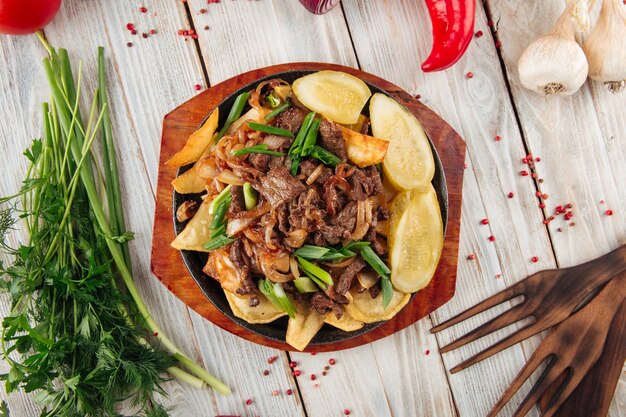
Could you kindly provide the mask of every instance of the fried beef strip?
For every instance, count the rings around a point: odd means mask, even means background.
[[[297,179],[291,175],[288,169],[284,167],[271,168],[267,175],[257,181],[253,186],[273,207],[277,207],[281,202],[289,202],[306,189],[305,185]]]
[[[299,131],[305,117],[307,113],[301,108],[294,106],[292,106],[278,115],[275,120],[275,126],[281,128],[289,130],[291,133],[295,134]]]
[[[338,124],[326,119],[322,119],[319,130],[319,134],[320,136],[318,140],[320,146],[328,150],[343,160],[347,160],[347,152],[342,132]]]
[[[348,292],[357,273],[361,271],[366,265],[364,261],[358,256],[343,272],[338,279],[336,284],[335,291],[340,294],[344,295]]]
[[[310,303],[310,308],[322,315],[324,315],[332,311],[339,320],[343,316],[343,308],[337,303],[331,299],[325,294],[322,292],[317,292],[312,295]]]

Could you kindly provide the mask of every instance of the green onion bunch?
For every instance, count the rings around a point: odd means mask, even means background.
[[[22,187],[16,195],[0,198],[0,250],[12,260],[7,266],[0,263],[0,286],[11,299],[11,310],[2,322],[1,346],[3,358],[9,365],[9,372],[0,376],[8,393],[20,388],[27,392],[36,392],[34,399],[43,407],[42,416],[115,416],[120,402],[130,400],[143,416],[167,416],[167,411],[153,400],[154,393],[162,393],[162,383],[168,379],[165,372],[197,387],[207,384],[224,394],[230,393],[229,388],[180,351],[165,335],[151,316],[134,283],[128,242],[134,235],[126,230],[117,162],[106,89],[104,50],[98,50],[98,86],[94,91],[88,116],[84,119],[79,106],[83,88],[81,63],[75,80],[66,49],[55,50],[40,36],[50,54],[42,63],[51,91],[51,102],[43,105],[44,137],[34,141],[24,154],[30,163]],[[18,219],[24,223],[26,239],[16,246],[8,243],[7,234],[18,226]],[[93,144],[100,141],[102,166],[96,162]]]

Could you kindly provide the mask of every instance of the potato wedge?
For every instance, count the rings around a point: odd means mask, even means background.
[[[205,181],[199,177],[196,170],[194,165],[193,167],[177,177],[171,183],[177,193],[183,194],[202,193],[205,189]]]
[[[293,347],[300,351],[304,350],[309,343],[321,328],[324,323],[324,317],[314,310],[310,309],[308,303],[298,303],[297,312],[295,319],[289,318],[286,336],[286,342]]]
[[[173,156],[166,163],[166,165],[175,168],[183,166],[197,161],[202,156],[204,152],[211,144],[213,136],[217,128],[219,117],[219,107],[214,110],[204,124],[198,130],[191,134],[184,147]]]
[[[336,315],[332,312],[328,313],[324,316],[324,322],[332,326],[344,331],[349,332],[358,330],[362,328],[365,324],[364,322],[354,319],[344,308],[344,312],[341,319],[337,319]]]
[[[349,160],[361,168],[381,163],[384,159],[389,145],[389,141],[362,134],[353,130],[340,126],[345,142]]]
[[[249,299],[240,297],[228,291],[224,291],[228,302],[235,316],[242,319],[251,324],[264,324],[269,323],[287,314],[285,311],[278,310],[267,298],[261,295],[259,297],[259,305],[252,307],[249,306]]]
[[[210,252],[202,246],[209,240],[211,231],[209,228],[212,216],[210,215],[208,210],[210,202],[207,199],[201,204],[193,218],[189,220],[185,228],[175,239],[171,244],[172,247],[179,250],[190,250],[204,252]]]
[[[361,132],[361,131],[365,125],[369,120],[369,118],[363,114],[359,114],[357,122],[352,124],[348,124],[344,125],[344,127],[357,132]]]
[[[371,298],[370,293],[366,291],[359,293],[353,290],[349,293],[352,299],[350,303],[346,305],[346,309],[351,316],[355,319],[367,323],[371,323],[381,321],[388,320],[395,316],[408,302],[411,298],[411,294],[398,291],[394,289],[392,298],[386,309],[384,308],[381,295],[376,298]]]

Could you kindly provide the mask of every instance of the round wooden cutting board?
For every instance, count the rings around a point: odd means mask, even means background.
[[[451,299],[455,290],[461,211],[461,199],[464,169],[465,143],[453,129],[429,108],[398,87],[380,78],[356,69],[338,65],[319,63],[291,63],[267,67],[244,73],[216,85],[199,94],[167,114],[164,119],[159,167],[151,262],[151,271],[167,288],[188,306],[213,323],[230,332],[255,343],[283,350],[294,350],[287,343],[262,336],[240,326],[216,308],[205,296],[187,270],[178,251],[170,247],[170,243],[175,237],[173,222],[171,181],[176,177],[176,169],[165,166],[165,162],[184,145],[190,134],[195,131],[207,115],[225,98],[241,87],[260,78],[280,72],[299,70],[334,70],[347,72],[383,89],[411,111],[420,121],[438,152],[444,171],[448,195],[448,214],[446,232],[442,256],[434,277],[428,286],[417,293],[406,307],[392,319],[364,334],[345,340],[321,344],[309,345],[305,351],[311,352],[332,351],[354,347],[377,340],[394,333],[416,322]]]

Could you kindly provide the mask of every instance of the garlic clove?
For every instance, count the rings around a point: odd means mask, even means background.
[[[589,63],[589,78],[602,82],[615,94],[626,90],[626,9],[620,0],[603,0],[601,11],[597,23],[584,43],[583,48]]]
[[[522,54],[518,62],[518,70],[521,83],[526,88],[544,95],[569,95],[575,93],[584,83],[588,74],[588,62],[582,49],[575,39],[576,30],[572,18],[572,5],[565,10],[550,33],[540,37],[531,43]]]

